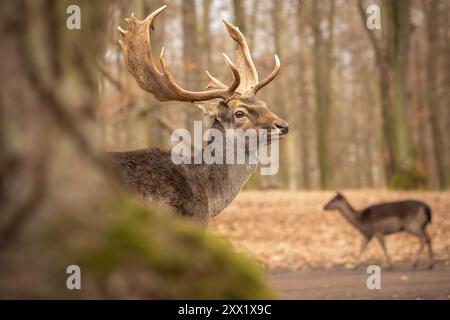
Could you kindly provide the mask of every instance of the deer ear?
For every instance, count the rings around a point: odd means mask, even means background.
[[[204,116],[212,117],[213,118],[217,118],[219,115],[219,110],[218,105],[217,103],[209,102],[197,102],[193,104],[202,112]]]

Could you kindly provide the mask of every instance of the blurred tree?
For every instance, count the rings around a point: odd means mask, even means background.
[[[411,119],[409,109],[409,74],[411,26],[411,2],[407,0],[391,1],[386,0],[382,3],[386,13],[384,22],[386,26],[381,37],[377,37],[374,31],[365,27],[366,19],[365,12],[362,0],[359,0],[359,8],[364,27],[367,31],[374,50],[379,71],[380,95],[384,121],[384,138],[387,156],[386,167],[388,182],[392,187],[401,188],[412,188],[420,186],[423,182],[417,170],[417,155],[411,133]]]
[[[66,25],[66,9],[70,1],[41,0],[37,1],[5,1],[0,12],[0,35],[4,45],[0,51],[0,113],[1,117],[0,138],[0,200],[0,298],[217,298],[270,298],[271,294],[261,282],[258,269],[236,255],[220,241],[212,238],[196,226],[163,213],[161,208],[145,207],[129,199],[117,182],[115,171],[110,164],[100,144],[100,134],[95,119],[95,108],[97,101],[97,64],[104,56],[109,4],[105,2],[78,1],[82,16],[81,30],[67,30]],[[77,263],[82,269],[82,290],[69,291],[66,286],[66,267]]]
[[[393,80],[393,113],[394,123],[393,127],[395,170],[394,179],[396,175],[416,175],[416,157],[415,148],[413,144],[407,107],[409,102],[408,97],[409,84],[408,79],[408,74],[410,51],[410,42],[411,30],[410,11],[411,5],[409,0],[399,0],[386,2],[387,20],[387,47],[389,59],[389,64]]]
[[[203,17],[202,21],[203,35],[202,40],[203,38],[203,45],[202,43],[203,49],[204,63],[211,73],[214,74],[211,52],[211,45],[210,22],[211,6],[212,0],[203,0]]]
[[[297,189],[298,176],[297,171],[297,162],[296,148],[297,132],[294,127],[291,127],[290,138],[285,143],[280,145],[280,152],[281,174],[283,177],[288,189],[293,190]],[[286,54],[285,56],[283,33],[287,26],[284,26],[282,17],[283,13],[283,1],[279,0],[273,0],[271,14],[272,17],[274,48],[281,61],[285,61]],[[278,108],[280,116],[285,119],[288,123],[292,123],[291,119],[291,115],[295,113],[291,104],[287,104],[288,85],[286,80],[287,72],[284,72],[279,75],[277,80],[273,84],[276,93],[273,102],[275,107]]]
[[[200,76],[204,71],[200,69],[201,63],[201,54],[199,44],[199,32],[197,20],[197,6],[195,0],[184,0],[182,3],[182,19],[183,41],[183,53],[184,75],[184,83],[187,89],[198,89],[200,82]],[[192,128],[193,114],[196,108],[187,108],[185,126],[188,128]]]
[[[1,226],[0,239],[1,246],[8,246],[16,239],[23,228],[47,197],[49,176],[55,165],[55,153],[60,152],[60,137],[54,136],[56,132],[65,133],[64,137],[76,147],[80,155],[94,167],[104,174],[110,172],[104,164],[102,152],[97,151],[98,136],[87,131],[92,126],[95,115],[94,103],[97,89],[95,69],[96,62],[104,46],[102,35],[106,20],[104,15],[98,13],[105,10],[104,4],[93,4],[83,17],[82,30],[66,30],[66,7],[63,2],[56,4],[49,1],[37,1],[30,3],[22,1],[10,1],[5,3],[2,13],[2,37],[9,46],[1,51],[2,59],[2,80],[1,105],[5,119],[9,119],[10,123],[4,128],[5,144],[2,154],[3,162],[13,164],[12,170],[3,171],[2,181],[11,181],[7,189],[2,190],[3,196],[7,199],[2,210],[4,220]],[[21,19],[23,13],[29,15],[30,19]],[[86,30],[91,29],[88,37]],[[17,105],[21,108],[12,108]]]
[[[243,0],[233,0],[234,15],[235,21],[234,20],[235,25],[239,27],[240,31],[245,35],[247,34],[246,21],[246,14],[244,5]]]
[[[358,5],[362,23],[362,27],[367,33],[374,51],[375,59],[378,70],[379,88],[380,100],[383,118],[383,136],[385,159],[385,171],[388,178],[392,177],[395,170],[394,157],[394,142],[392,124],[390,93],[390,86],[389,68],[387,62],[387,57],[384,46],[379,38],[377,38],[375,32],[366,28],[366,18],[365,7],[363,4],[363,0],[359,0]]]
[[[252,6],[249,19],[248,18],[249,24],[248,22],[249,26],[246,29],[248,36],[247,36],[249,48],[252,53],[254,49],[255,34],[258,27],[256,23],[257,23],[259,13],[259,9],[261,1],[255,0],[253,0]]]
[[[314,77],[317,117],[318,146],[319,162],[321,174],[321,187],[327,189],[333,188],[334,183],[331,153],[330,134],[331,117],[332,93],[331,73],[333,68],[333,50],[334,28],[335,2],[334,0],[327,1],[328,7],[328,11],[326,17],[326,30],[322,30],[322,8],[321,3],[314,1],[312,5],[311,21],[314,39],[313,56],[314,54]]]
[[[296,26],[297,36],[299,40],[299,48],[298,79],[298,85],[301,110],[297,111],[298,119],[297,120],[299,129],[299,137],[298,141],[299,149],[299,160],[300,164],[299,169],[300,173],[300,180],[299,184],[302,188],[309,189],[310,187],[309,151],[310,145],[310,141],[308,126],[308,114],[310,110],[308,95],[309,95],[306,74],[306,46],[304,26],[304,15],[303,15],[305,4],[303,0],[297,0],[296,5],[297,9],[296,14]]]
[[[438,74],[437,69],[439,61],[435,56],[440,54],[439,46],[441,45],[440,38],[439,26],[441,22],[443,10],[440,6],[440,1],[435,0],[429,1],[422,1],[425,16],[427,41],[426,76],[426,103],[428,107],[432,136],[435,165],[437,173],[437,188],[446,188],[448,180],[445,164],[445,154],[444,131],[441,125],[442,124],[440,116],[441,112],[441,100],[438,95],[439,88],[438,81]]]
[[[450,128],[450,108],[447,107],[450,105],[450,72],[446,72],[450,69],[450,21],[450,4],[447,0],[442,3],[443,16],[440,27],[442,35],[442,56],[441,54],[442,67],[438,69],[441,71],[442,78],[441,83],[443,100],[442,104],[444,127],[445,128]],[[450,189],[450,139],[444,139],[445,157],[445,171],[447,172],[446,179],[446,188]],[[444,137],[447,133],[444,129]]]

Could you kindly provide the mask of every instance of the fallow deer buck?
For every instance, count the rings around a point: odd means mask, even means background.
[[[236,65],[224,54],[225,62],[233,75],[234,79],[229,87],[205,71],[210,81],[206,91],[196,92],[186,90],[178,85],[169,71],[164,58],[164,46],[159,57],[160,71],[155,65],[151,53],[150,27],[153,31],[153,21],[167,6],[163,6],[141,21],[132,16],[127,18],[128,30],[118,28],[124,40],[119,42],[123,50],[124,59],[129,71],[141,88],[150,93],[159,101],[181,101],[194,103],[204,114],[213,120],[212,127],[223,132],[227,129],[243,129],[268,130],[269,142],[288,133],[288,124],[269,110],[265,103],[256,97],[256,93],[275,78],[280,68],[280,62],[275,54],[275,69],[260,82],[245,39],[239,29],[224,21],[225,26],[231,38],[237,43]],[[258,164],[173,164],[170,152],[154,149],[112,153],[114,158],[118,162],[124,182],[128,188],[146,200],[163,203],[179,214],[192,218],[206,224],[209,218],[218,214],[234,199],[255,169]]]
[[[386,258],[389,268],[391,265],[391,260],[387,252],[384,240],[384,235],[405,231],[419,238],[420,242],[420,246],[415,256],[412,267],[416,267],[425,244],[427,244],[430,263],[429,268],[433,267],[433,254],[430,236],[426,232],[426,227],[431,221],[431,209],[426,203],[414,200],[408,200],[382,203],[371,206],[359,211],[354,209],[344,196],[339,193],[325,205],[324,210],[339,210],[346,220],[362,233],[363,238],[357,262],[361,263],[362,254],[370,241],[374,236],[378,240]]]

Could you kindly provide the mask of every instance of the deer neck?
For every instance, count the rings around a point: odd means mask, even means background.
[[[210,216],[212,217],[220,213],[237,195],[248,180],[256,168],[258,164],[251,164],[248,163],[244,164],[202,164],[197,169],[201,178],[199,182],[203,187],[208,198],[208,204]],[[216,120],[213,124],[212,128],[220,130],[225,137],[225,128]],[[223,154],[226,155],[226,145],[224,142],[223,149]]]
[[[343,201],[341,205],[339,206],[339,210],[346,220],[351,224],[357,228],[357,229],[362,230],[362,225],[358,212],[352,207],[348,201]]]

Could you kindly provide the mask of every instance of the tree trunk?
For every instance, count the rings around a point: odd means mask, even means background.
[[[331,152],[330,135],[331,105],[332,104],[331,97],[332,91],[331,82],[332,60],[334,24],[335,1],[331,0],[328,15],[328,37],[325,39],[320,27],[321,19],[321,14],[318,1],[314,1],[312,5],[312,23],[314,42],[313,50],[314,58],[314,79],[317,113],[318,151],[319,163],[321,174],[321,184],[323,188],[328,189],[333,188],[333,178]]]
[[[308,132],[308,114],[310,110],[307,85],[306,76],[305,49],[306,43],[303,24],[303,9],[304,5],[303,0],[297,0],[296,4],[297,6],[297,34],[300,41],[298,71],[298,84],[301,108],[297,113],[298,117],[297,121],[299,125],[299,142],[300,182],[300,186],[305,189],[310,189],[309,151],[310,146]]]
[[[196,0],[184,0],[182,3],[182,16],[183,38],[183,54],[184,76],[184,84],[187,89],[198,90],[200,86],[200,75],[204,73],[200,69],[201,63],[200,63],[199,40],[197,21]],[[193,122],[193,113],[196,111],[195,108],[185,108],[186,119],[185,124],[187,128],[191,129]]]
[[[248,45],[251,53],[252,52],[253,52],[255,40],[255,36],[257,28],[258,28],[257,23],[257,19],[259,14],[259,10],[260,0],[253,0],[252,8],[249,20],[250,22],[249,26],[246,30],[248,35]]]
[[[293,190],[297,189],[297,180],[298,176],[297,171],[296,142],[298,134],[299,133],[294,130],[290,132],[290,137],[283,146],[283,144],[280,145],[281,160],[286,164],[282,167],[286,168],[282,174],[283,177],[286,182],[289,189]],[[284,30],[282,23],[283,2],[280,0],[273,0],[272,15],[274,43],[275,52],[279,55],[281,61],[283,61],[285,57],[283,47],[282,30]],[[285,70],[274,83],[276,95],[275,98],[275,104],[281,112],[281,116],[288,122],[292,122],[290,116],[292,113],[288,106],[286,96],[287,95],[286,70]]]
[[[415,170],[415,151],[411,137],[411,132],[407,108],[408,102],[408,81],[407,77],[409,61],[410,33],[411,28],[410,15],[410,0],[386,1],[387,9],[388,44],[390,67],[393,74],[394,83],[393,92],[394,139],[395,155],[395,168],[396,172],[409,172]]]
[[[362,27],[367,33],[373,49],[378,70],[378,81],[381,110],[383,121],[382,125],[383,137],[383,150],[384,168],[386,176],[389,178],[393,175],[395,169],[394,158],[393,134],[391,114],[390,84],[389,69],[387,65],[387,55],[384,51],[384,47],[382,44],[380,39],[377,39],[374,32],[366,27],[366,15],[362,0],[359,0],[358,5],[358,10],[359,10],[362,23]]]
[[[208,70],[213,74],[215,74],[213,67],[212,61],[211,50],[211,43],[210,26],[210,22],[211,0],[203,0],[203,21],[202,25],[203,31],[203,53],[205,64]]]
[[[443,57],[442,69],[444,73],[443,76],[442,83],[444,92],[443,93],[442,109],[444,110],[444,129],[443,134],[449,134],[445,130],[450,127],[450,111],[448,107],[450,104],[450,90],[447,88],[450,88],[450,72],[447,71],[450,70],[450,25],[450,2],[443,2],[443,19],[441,19],[441,28],[443,36]],[[443,147],[445,151],[445,171],[447,172],[446,179],[446,189],[450,189],[450,139],[445,139],[445,143]]]
[[[66,26],[66,9],[72,2],[47,0],[25,1],[3,1],[0,13],[0,35],[2,42],[0,53],[0,250],[0,299],[175,299],[179,298],[204,299],[230,299],[271,298],[267,288],[260,282],[258,274],[241,259],[196,226],[163,214],[164,209],[141,204],[123,191],[116,178],[116,170],[109,165],[111,161],[101,146],[100,131],[96,122],[97,86],[96,64],[104,57],[109,3],[102,1],[76,1],[81,9],[81,30],[69,30]],[[70,290],[68,284],[74,274],[67,271],[72,264],[80,268],[82,290]],[[155,254],[154,247],[171,255]],[[191,263],[192,257],[191,252],[195,252],[195,263]]]
[[[76,192],[81,196],[90,192],[92,197],[98,196],[96,201],[100,206],[105,200],[103,192],[109,191],[114,195],[114,176],[109,166],[105,164],[103,152],[98,148],[100,141],[99,131],[95,129],[95,103],[97,99],[96,66],[105,45],[102,33],[106,25],[106,5],[99,2],[83,2],[83,7],[86,11],[81,30],[68,30],[65,25],[67,3],[47,1],[7,1],[0,12],[0,34],[3,44],[0,54],[0,75],[1,83],[0,108],[6,124],[1,130],[3,144],[0,156],[0,173],[2,183],[0,193],[2,217],[0,221],[0,253],[16,243],[32,219],[36,219],[43,205],[51,206],[56,212],[64,212],[64,204],[49,195],[56,192],[54,172],[65,172],[69,180],[58,186],[58,192],[66,192],[93,171],[97,171],[97,181],[92,183],[92,190],[88,187]],[[72,211],[93,209],[88,203],[73,203]],[[102,185],[102,193],[94,188]],[[35,226],[34,230],[40,230],[45,226]]]
[[[444,130],[441,130],[439,113],[440,115],[440,102],[438,96],[437,65],[438,61],[436,56],[439,52],[439,32],[438,28],[440,16],[439,1],[435,0],[423,2],[423,4],[425,15],[427,40],[426,77],[426,102],[428,109],[430,124],[431,126],[434,158],[437,175],[437,188],[446,188],[445,152],[445,150],[443,138]]]
[[[366,27],[366,16],[362,1],[360,0],[358,4],[363,27],[366,31],[373,47],[378,69],[380,100],[383,119],[383,125],[385,170],[389,185],[398,188],[407,188],[416,187],[423,182],[417,171],[416,164],[416,152],[411,133],[411,117],[408,112],[409,100],[409,81],[408,74],[410,51],[409,53],[411,31],[410,10],[410,0],[388,1],[382,2],[386,18],[382,36],[377,38],[376,33]]]
[[[239,27],[240,31],[245,35],[246,35],[246,20],[245,9],[244,5],[243,0],[233,0],[234,15],[235,21],[235,25]]]

